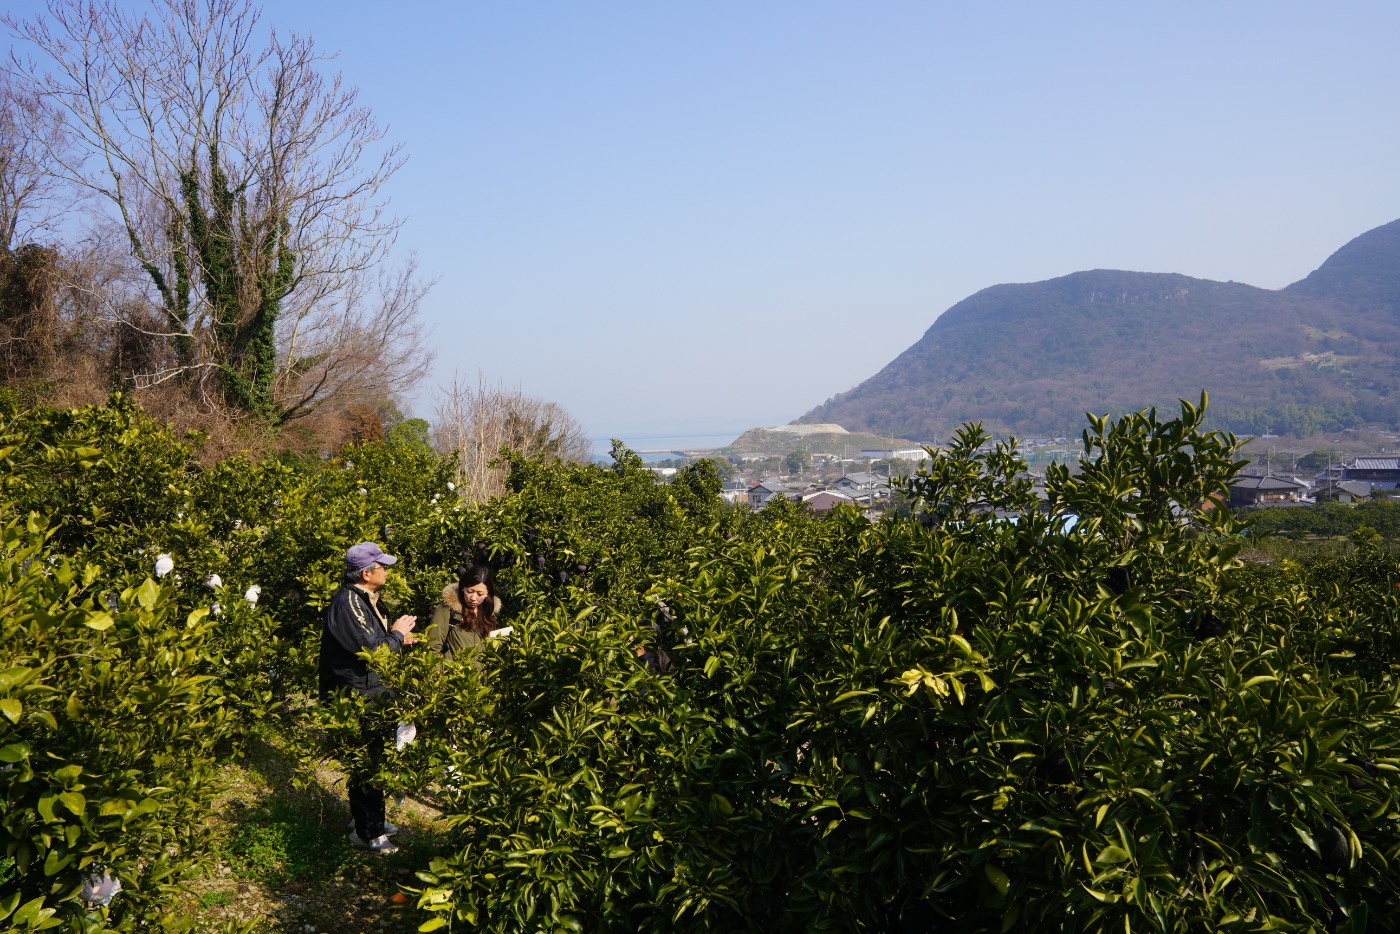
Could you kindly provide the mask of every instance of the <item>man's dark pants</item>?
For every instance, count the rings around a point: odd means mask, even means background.
[[[387,743],[387,737],[376,729],[368,717],[361,721],[361,748],[363,752],[362,762],[351,766],[347,780],[349,804],[356,831],[361,840],[368,842],[385,833],[386,811],[386,796],[384,790],[372,784],[373,777],[378,771]]]

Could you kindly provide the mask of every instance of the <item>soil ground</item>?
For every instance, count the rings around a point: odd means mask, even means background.
[[[210,820],[214,856],[209,873],[191,881],[189,896],[180,913],[194,931],[314,934],[395,934],[415,931],[426,916],[415,909],[416,896],[404,887],[417,884],[414,873],[447,848],[447,830],[433,792],[389,803],[389,819],[401,828],[394,840],[400,851],[386,856],[353,847],[348,840],[349,815],[343,774],[321,765],[312,773],[275,739],[256,741],[241,760],[228,764]]]

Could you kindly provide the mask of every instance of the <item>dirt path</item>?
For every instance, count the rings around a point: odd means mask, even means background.
[[[431,793],[390,803],[389,818],[401,828],[395,839],[400,852],[385,857],[354,848],[347,839],[349,817],[342,774],[328,767],[317,768],[313,778],[275,741],[256,743],[241,760],[228,764],[210,822],[214,857],[210,873],[193,881],[188,902],[179,906],[192,931],[260,932],[293,932],[297,934],[413,933],[426,916],[414,909],[415,897],[402,889],[416,883],[413,873],[448,848],[446,828]]]

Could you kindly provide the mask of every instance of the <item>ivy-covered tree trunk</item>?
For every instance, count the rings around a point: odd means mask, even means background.
[[[189,250],[210,311],[212,352],[219,367],[223,391],[229,404],[274,422],[281,421],[273,387],[277,371],[276,327],[282,300],[290,290],[296,270],[296,255],[289,245],[290,227],[284,206],[250,212],[246,190],[231,187],[216,145],[207,151],[208,180],[201,179],[200,153],[193,149],[188,170],[181,176],[185,223],[177,217],[174,230],[186,229]],[[185,242],[176,238],[175,264],[180,287],[169,294],[168,302],[179,304],[170,313],[188,323],[189,289],[195,287],[184,253]]]
[[[131,5],[54,0],[40,17],[12,24],[17,39],[38,54],[17,64],[13,74],[54,107],[54,120],[74,150],[72,181],[107,206],[127,238],[133,259],[153,287],[149,297],[95,295],[136,342],[152,347],[126,377],[140,389],[183,380],[203,403],[220,397],[228,408],[277,424],[302,417],[333,400],[342,408],[399,391],[420,378],[432,349],[418,337],[417,305],[425,291],[409,263],[399,272],[382,271],[398,226],[380,189],[404,162],[398,146],[384,143],[384,130],[338,76],[323,73],[326,59],[309,37],[282,34],[263,26],[252,0],[156,1]]]
[[[53,360],[60,337],[57,331],[57,317],[54,298],[57,286],[56,269],[59,259],[55,250],[36,245],[26,245],[12,252],[0,245],[0,350],[0,379],[9,384],[40,371]]]

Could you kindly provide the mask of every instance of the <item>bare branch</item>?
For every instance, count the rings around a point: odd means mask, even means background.
[[[40,96],[10,80],[4,73],[0,73],[0,251],[13,250],[23,244],[36,242],[53,234],[59,221],[73,206],[75,199],[70,189],[48,172],[46,166],[47,152],[64,150],[68,142],[60,120]]]
[[[183,372],[218,371],[227,396],[278,421],[301,417],[323,404],[358,393],[400,391],[418,378],[429,355],[418,340],[417,310],[427,287],[412,269],[379,271],[400,229],[383,194],[384,185],[405,162],[400,146],[385,143],[383,128],[338,74],[324,71],[330,59],[310,38],[267,29],[251,0],[151,0],[143,13],[117,0],[48,0],[48,16],[28,22],[9,13],[0,18],[36,57],[12,54],[6,71],[52,113],[60,134],[40,146],[45,177],[89,192],[105,203],[123,231],[133,260],[145,275],[151,301],[163,311],[164,325],[141,333],[171,339]]]
[[[488,386],[479,372],[475,388],[455,377],[451,385],[434,393],[433,437],[441,452],[458,454],[461,494],[474,501],[484,501],[505,492],[505,468],[500,459],[501,449],[510,449],[534,458],[586,462],[591,459],[591,445],[582,426],[559,404],[498,386]]]

